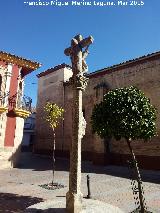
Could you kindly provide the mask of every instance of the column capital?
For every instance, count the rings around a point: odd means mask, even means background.
[[[76,80],[75,84],[76,88],[81,90],[85,90],[86,87],[88,83],[89,78],[86,77],[82,74],[84,73],[80,73],[76,75]]]

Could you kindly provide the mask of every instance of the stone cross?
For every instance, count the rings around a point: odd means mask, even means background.
[[[88,67],[85,60],[88,54],[88,48],[91,43],[93,43],[93,39],[90,35],[88,38],[83,39],[81,35],[76,35],[71,41],[71,47],[65,49],[64,54],[71,57],[73,75],[71,79],[73,90],[73,134],[70,155],[70,165],[69,186],[69,190],[66,195],[66,207],[67,213],[79,213],[82,209],[82,197],[83,197],[80,189],[81,187],[81,140],[83,136],[85,133],[85,128],[86,124],[82,111],[82,91],[86,88],[88,80],[84,74],[88,71]],[[82,49],[85,48],[85,50]]]

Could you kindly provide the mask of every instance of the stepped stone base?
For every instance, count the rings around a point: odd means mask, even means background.
[[[65,198],[61,198],[55,199],[54,197],[54,201],[52,200],[38,203],[27,208],[24,212],[27,213],[46,212],[47,213],[67,213],[66,208],[66,203]],[[103,202],[101,201],[90,199],[83,199],[83,203],[82,210],[79,212],[82,213],[125,213],[117,207],[111,205]]]

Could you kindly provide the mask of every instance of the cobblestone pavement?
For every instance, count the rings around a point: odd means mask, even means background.
[[[59,197],[65,197],[68,187],[69,171],[68,173],[69,164],[68,160],[62,159],[57,159],[56,165],[55,182],[62,183],[67,187],[61,189],[53,190],[47,190],[39,187],[39,185],[51,182],[52,177],[51,166],[51,159],[29,153],[27,155],[26,153],[22,155],[21,162],[19,168],[0,170],[0,213],[12,213],[23,212],[26,207],[33,205],[33,204],[48,200],[52,200]],[[124,167],[112,166],[104,166],[106,167],[94,166],[88,162],[82,162],[82,192],[85,198],[87,194],[86,174],[90,174],[90,183],[92,199],[103,201],[110,204],[118,207],[122,210],[127,213],[135,209],[134,199],[132,194],[131,183],[129,177],[129,173],[128,169]],[[145,171],[141,171],[145,194],[146,202],[149,210],[155,213],[160,213],[160,171]]]

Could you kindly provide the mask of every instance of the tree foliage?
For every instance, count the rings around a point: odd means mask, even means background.
[[[63,118],[64,109],[63,108],[58,106],[57,104],[49,102],[48,101],[44,107],[44,110],[46,114],[45,119],[49,124],[52,129],[55,129],[58,125],[61,118]]]
[[[134,86],[129,86],[131,87],[120,88],[110,91],[104,96],[104,100],[100,103],[95,105],[93,111],[92,115],[91,120],[93,131],[103,138],[108,137],[113,137],[117,140],[124,138],[128,140],[142,139],[146,140],[156,135],[156,127],[155,123],[156,119],[156,111],[155,107],[150,104],[149,98],[145,97],[144,93]]]

